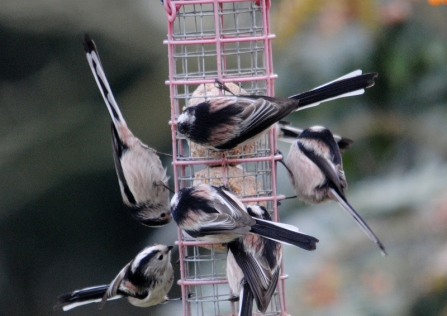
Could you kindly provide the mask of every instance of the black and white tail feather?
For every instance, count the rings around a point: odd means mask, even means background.
[[[288,143],[293,143],[299,136],[304,130],[292,126],[290,122],[282,120],[278,122],[276,131],[277,133],[277,140]],[[352,139],[351,139],[334,134],[333,136],[340,150],[341,154],[343,154],[345,150],[349,149],[354,142]]]
[[[135,137],[128,127],[120,110],[116,102],[109,84],[106,77],[95,45],[92,39],[86,34],[83,41],[87,59],[96,82],[106,104],[112,120],[112,143],[114,160],[123,202],[128,206],[133,217],[144,225],[153,227],[165,225],[172,220],[169,210],[169,188],[167,184],[168,178],[156,151],[145,144]]]
[[[372,87],[374,84],[374,79],[378,76],[377,73],[370,73],[362,74],[362,70],[356,70],[325,84],[303,93],[288,97],[291,99],[299,100],[299,108],[296,110],[301,110],[316,106],[322,103],[341,98],[364,94],[366,88]]]
[[[55,310],[61,309],[67,311],[80,306],[92,303],[101,303],[110,285],[99,285],[74,291],[69,293],[64,294],[58,297],[58,304],[54,306]],[[118,299],[122,297],[122,295],[117,295],[107,299],[112,300]]]
[[[344,195],[339,193],[336,189],[330,187],[330,197],[334,200],[338,201],[338,202],[347,213],[352,216],[357,223],[365,233],[371,241],[373,241],[379,248],[383,256],[388,256],[384,246],[372,230],[362,218],[349,203]]]

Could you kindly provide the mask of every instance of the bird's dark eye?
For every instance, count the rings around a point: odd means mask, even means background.
[[[162,213],[160,216],[161,219],[165,219],[167,217],[166,213]]]
[[[162,256],[158,256],[160,257],[157,259],[162,260],[163,260],[163,255],[160,255]]]

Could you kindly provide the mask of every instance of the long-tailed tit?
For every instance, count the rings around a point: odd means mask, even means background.
[[[277,125],[277,139],[281,141],[289,143],[293,143],[303,131],[303,129],[296,128],[291,126],[290,122],[284,121],[279,121]],[[333,135],[334,139],[338,146],[341,154],[343,154],[346,149],[349,149],[354,142],[353,140],[334,134]]]
[[[354,218],[370,239],[377,244],[381,251],[382,255],[386,255],[385,248],[366,223],[348,202],[344,193],[344,189],[348,187],[342,164],[341,154],[338,146],[331,132],[326,128],[319,126],[315,126],[304,130],[292,144],[285,163],[287,167],[294,190],[298,198],[308,203],[318,203],[330,200],[335,200]]]
[[[247,95],[217,97],[193,106],[186,108],[176,121],[178,132],[190,140],[208,148],[218,151],[228,150],[242,144],[256,140],[266,132],[272,125],[293,112],[317,105],[324,102],[338,98],[362,94],[365,88],[373,86],[378,73],[361,74],[361,70],[357,70],[322,86],[306,92],[286,98],[278,98],[265,96]]]
[[[221,188],[202,183],[197,186],[182,189],[174,195],[171,201],[171,212],[175,222],[182,229],[189,235],[197,240],[220,243],[226,243],[251,233],[281,242],[297,246],[307,250],[315,250],[318,239],[311,236],[296,232],[296,227],[289,225],[280,223],[276,223],[252,217],[247,212],[245,205],[235,196],[226,190]]]
[[[168,178],[160,160],[155,150],[149,147],[133,135],[127,125],[115,100],[101,64],[96,46],[91,38],[86,34],[83,43],[89,65],[112,118],[112,137],[113,155],[121,193],[124,203],[128,206],[133,217],[145,226],[161,226],[169,223],[172,219],[169,210],[169,189],[167,185]]]
[[[100,303],[104,304],[107,300],[114,300],[125,296],[132,305],[140,307],[148,307],[154,305],[166,303],[168,299],[167,294],[173,285],[174,275],[171,260],[171,249],[174,247],[159,244],[155,244],[144,249],[131,261],[124,267],[110,284],[90,287],[63,294],[58,297],[58,301],[54,308],[55,310],[60,309],[66,311],[76,307],[91,303]]]
[[[256,301],[259,311],[265,313],[275,290],[279,277],[282,258],[282,249],[281,244],[269,239],[253,234],[248,234],[243,237],[228,243],[227,267],[226,268],[227,278],[231,289],[234,294],[239,295],[240,306],[239,315],[244,316],[251,315],[253,297]],[[261,219],[271,221],[271,218],[264,206],[254,205],[247,207],[247,211],[252,217]]]

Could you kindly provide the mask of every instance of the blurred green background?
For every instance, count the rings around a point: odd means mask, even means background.
[[[297,126],[325,125],[333,132],[355,140],[353,147],[344,154],[345,171],[350,185],[346,195],[386,246],[389,256],[384,258],[353,221],[334,203],[308,207],[296,200],[288,200],[281,205],[281,218],[320,238],[319,251],[307,253],[285,248],[288,311],[292,315],[447,315],[447,5],[434,6],[423,0],[354,1],[272,0],[272,30],[278,37],[273,41],[275,71],[280,77],[275,83],[277,96],[291,95],[314,87],[358,68],[380,73],[375,85],[362,96],[333,102],[288,117]],[[154,230],[136,224],[122,205],[111,153],[109,117],[87,64],[80,40],[87,31],[97,43],[105,71],[126,119],[135,134],[158,151],[171,152],[169,93],[165,82],[168,72],[166,46],[162,44],[167,32],[164,9],[158,1],[0,1],[0,254],[0,314],[5,315],[62,315],[51,310],[58,294],[82,287],[110,282],[122,267],[148,243],[158,241],[171,245],[177,237],[175,225]],[[92,305],[73,310],[70,315],[143,315],[180,314],[180,302],[147,309],[136,308],[123,301],[109,302],[101,311]],[[281,183],[278,192],[293,195],[286,180]],[[174,285],[170,297],[179,295],[178,286]],[[281,151],[287,155],[288,145],[280,144]],[[281,177],[287,176],[280,166]]]

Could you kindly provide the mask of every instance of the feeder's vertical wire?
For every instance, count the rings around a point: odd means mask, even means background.
[[[173,44],[173,25],[176,20],[170,22],[168,18],[168,46],[168,58],[169,80],[170,99],[171,107],[171,127],[172,143],[173,157],[172,155],[173,163],[173,167],[174,179],[178,179],[178,169],[177,165],[178,149],[183,150],[178,148],[176,134],[176,126],[175,121],[177,102],[175,98],[175,87],[173,83],[174,81],[174,67],[175,63],[174,56],[174,51],[175,47]],[[185,250],[182,244],[182,234],[180,229],[178,229],[178,244],[180,264],[180,270],[181,280],[185,280],[184,258],[185,254]],[[181,281],[182,297],[182,301],[183,315],[188,315],[187,293],[188,293],[186,286]],[[178,181],[174,181],[175,191],[178,193],[179,187]]]
[[[226,59],[226,55],[221,53],[225,50],[225,43],[221,43],[221,37],[224,37],[224,28],[225,18],[223,9],[224,5],[216,0],[214,2],[215,33],[216,43],[217,78],[218,76],[218,80],[222,82],[223,77],[223,73],[226,73],[227,68]],[[220,315],[219,290],[218,292],[219,285],[213,285],[213,295],[215,300],[214,305],[215,311],[215,315]],[[226,186],[228,182],[227,175],[227,167],[226,154],[222,154],[222,183]],[[216,259],[215,258],[214,246],[212,248],[212,258]],[[215,267],[215,260],[212,261],[213,271]],[[223,91],[219,91],[220,96]],[[233,310],[232,303],[230,309]],[[221,13],[219,16],[219,11]],[[214,278],[214,272],[213,275]]]
[[[241,69],[241,59],[240,46],[240,42],[235,42],[235,52],[237,59],[237,75],[239,76],[243,76]],[[235,27],[235,33],[238,35],[240,29],[239,24],[239,17],[236,11],[237,11],[237,7],[235,3],[233,3],[233,16]]]
[[[206,48],[205,44],[200,44],[201,50],[201,55],[199,58],[199,54],[197,54],[198,56],[198,61],[201,57],[202,65],[202,70],[201,74],[203,79],[207,78],[206,77],[206,70],[207,72],[206,65]],[[203,6],[204,5],[200,4],[200,11],[202,15],[201,14],[200,23],[200,36],[202,40],[205,36],[203,21]],[[196,28],[196,32],[197,34],[197,30]],[[200,69],[200,64],[199,67]]]
[[[226,73],[228,76],[227,69],[227,64],[226,55],[221,56],[220,57],[218,53],[216,57],[216,58],[220,59],[222,64],[223,73]],[[224,23],[225,21],[223,12],[222,10],[222,15],[219,22],[221,23],[221,27],[219,29],[219,39],[222,35],[223,38],[225,38],[224,33]],[[225,52],[225,43],[222,43],[222,48]],[[221,90],[219,93],[222,94]],[[217,30],[216,32],[216,37],[217,35]],[[215,52],[217,53],[217,51]]]
[[[193,246],[194,252],[195,253],[194,258],[194,264],[195,268],[194,275],[195,277],[203,275],[202,274],[201,269],[200,252],[200,248],[196,246]],[[198,298],[199,296],[203,301],[203,290],[201,285],[196,285],[195,287],[196,291],[200,291],[199,292]],[[204,315],[204,304],[200,302],[197,302],[197,309],[201,309],[201,314]]]
[[[222,68],[221,57],[221,49],[220,44],[221,46],[220,35],[220,29],[219,22],[220,24],[219,17],[219,9],[221,5],[218,0],[214,0],[214,16],[215,32],[216,52],[217,72],[217,79],[222,82],[222,71],[221,66]],[[223,23],[223,18],[222,21]]]
[[[220,0],[214,0],[214,6],[213,4],[214,14],[215,36],[216,55],[217,79],[221,82],[223,82],[222,67],[223,66],[222,59],[222,53],[221,30],[220,23],[222,23],[222,29],[223,27],[224,19],[223,14],[221,18],[219,14],[219,10],[223,12],[223,4],[218,1]],[[226,155],[224,152],[222,155],[222,182],[225,187],[227,184],[227,168]]]
[[[264,21],[263,25],[264,29],[264,50],[268,57],[266,55],[266,74],[268,74],[267,85],[267,90],[270,96],[274,96],[274,81],[271,75],[273,72],[273,59],[271,43],[271,38],[269,38],[270,31],[270,17],[269,13],[271,4],[270,0],[262,0],[262,4],[265,9],[263,16]],[[280,309],[283,315],[287,315],[287,308],[285,292],[285,278],[288,276],[284,274],[284,261],[281,264],[281,275],[278,281],[277,288],[280,306]],[[272,187],[273,191],[272,193],[274,198],[272,206],[274,210],[274,220],[279,221],[278,201],[276,188],[277,174],[277,160],[272,159],[272,179],[273,185]],[[277,153],[275,131],[276,127],[273,127],[271,131],[270,131],[271,147],[273,157]]]
[[[261,4],[264,8],[262,17],[263,19],[263,28],[265,63],[267,80],[266,81],[266,86],[267,94],[274,97],[274,82],[272,77],[273,71],[273,63],[270,32],[270,19],[269,15],[270,7],[270,0],[262,0]],[[277,189],[276,185],[277,181],[277,160],[275,159],[276,149],[275,127],[273,127],[269,133],[271,148],[271,165],[272,195],[273,197],[272,206],[274,213],[274,220],[279,222],[278,202]],[[282,276],[278,281],[277,288],[278,294],[278,298],[280,305],[281,315],[287,315],[286,309],[285,288],[285,280]],[[284,273],[284,266],[282,262],[281,267],[281,272]]]
[[[267,58],[266,70],[266,74],[269,74],[266,84],[267,84],[267,90],[270,96],[274,96],[274,81],[272,76],[273,72],[273,58],[272,52],[271,41],[272,37],[270,35],[271,30],[270,27],[270,14],[269,16],[270,8],[270,0],[262,0],[262,4],[265,9],[264,11],[265,13],[263,16],[263,23],[265,40],[264,47],[265,52],[268,54],[269,58]]]

